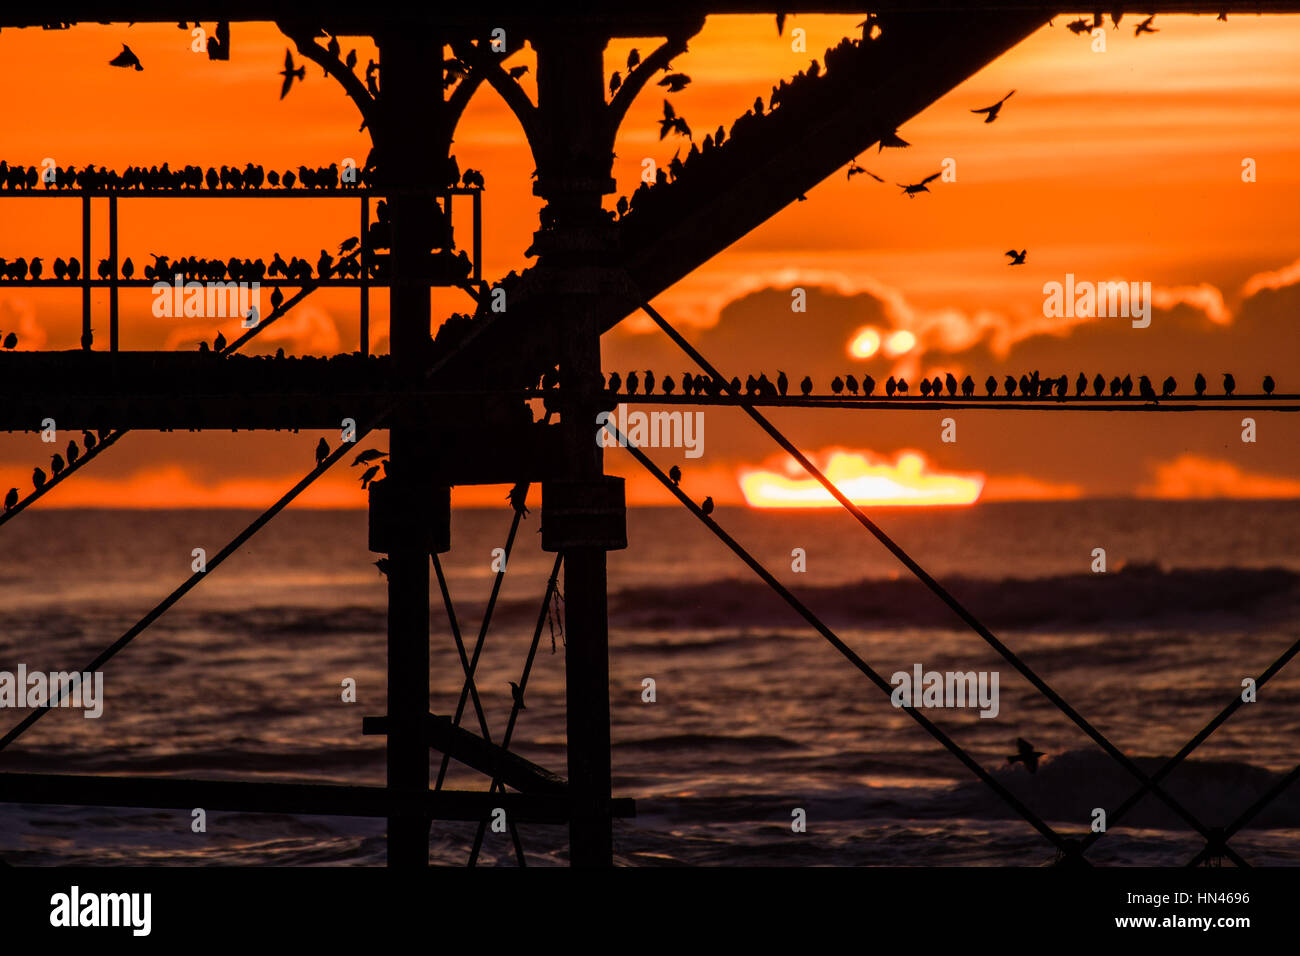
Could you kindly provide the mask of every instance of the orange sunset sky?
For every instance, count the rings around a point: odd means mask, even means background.
[[[724,373],[812,376],[822,392],[837,373],[996,375],[1039,368],[1046,374],[1175,375],[1183,392],[1201,370],[1214,391],[1226,370],[1250,393],[1269,372],[1283,393],[1300,393],[1300,239],[1300,17],[1157,17],[1158,33],[1135,38],[1130,21],[1106,26],[1106,52],[1096,53],[1059,18],[899,129],[910,149],[864,153],[859,161],[888,184],[838,173],[655,301]],[[353,104],[314,64],[285,100],[277,99],[286,39],[273,25],[235,23],[230,62],[210,62],[174,24],[0,31],[0,79],[6,92],[0,158],[26,165],[215,165],[254,162],[276,169],[364,159],[369,144]],[[839,412],[783,409],[770,417],[824,463],[837,451],[865,471],[921,461],[926,473],[979,478],[982,500],[1120,495],[1300,497],[1297,415],[1258,412],[1258,442],[1241,442],[1241,413],[1186,415],[958,412],[958,441],[940,442],[940,412]],[[265,506],[311,468],[315,434],[135,434],[48,496],[39,506]],[[150,252],[179,255],[308,258],[356,233],[356,201],[133,199],[122,203],[122,252],[142,264]],[[857,34],[857,17],[794,16],[780,37],[771,17],[712,17],[672,66],[694,78],[671,102],[700,134],[734,118],[843,37]],[[459,164],[485,172],[485,277],[525,267],[539,203],[530,190],[531,157],[513,115],[486,84],[475,96],[455,137]],[[693,496],[740,503],[742,476],[758,470],[787,474],[784,461],[742,412],[715,408],[707,413],[702,459],[664,448],[655,458],[688,471]],[[1126,319],[1044,319],[1042,285],[1070,273],[1081,279],[1151,282],[1156,306],[1150,329],[1133,329]],[[252,343],[255,350],[324,354],[357,348],[356,293],[324,289]],[[0,257],[80,255],[78,202],[0,198]],[[80,332],[79,291],[6,288],[0,281],[0,331],[18,331],[23,349],[76,349]],[[604,338],[605,369],[678,375],[692,366],[643,316],[631,316]],[[651,86],[630,110],[616,147],[619,193],[631,193],[647,156],[666,163],[682,141],[657,138],[663,91]],[[123,292],[122,348],[192,348],[218,325],[152,317],[148,289]],[[0,435],[0,486],[29,487],[32,465],[47,463],[51,449],[34,434]],[[313,507],[364,507],[355,475],[340,467],[316,483],[300,502]],[[897,357],[852,357],[848,346],[865,329],[912,332],[916,347]],[[627,476],[633,504],[669,500],[624,453],[607,451],[607,470]],[[915,182],[947,160],[956,160],[957,180],[910,200],[890,183]],[[381,291],[373,299],[372,349],[387,351],[386,301]],[[628,49],[653,50],[657,39],[619,41],[608,50],[607,70],[623,69]],[[503,505],[501,489],[458,489],[456,503]],[[470,306],[461,292],[435,291],[435,317]],[[124,41],[141,57],[143,72],[108,67]],[[971,112],[1017,90],[994,125]],[[808,312],[790,313],[790,288],[808,289]],[[1002,251],[1028,248],[1027,265],[1009,270]],[[106,341],[107,295],[96,299],[96,328]],[[807,30],[808,53],[791,52],[791,28]],[[343,37],[364,65],[376,51]],[[1258,182],[1241,181],[1245,158],[1256,161]],[[102,228],[92,258],[107,254]],[[239,333],[235,319],[220,327],[230,339]]]

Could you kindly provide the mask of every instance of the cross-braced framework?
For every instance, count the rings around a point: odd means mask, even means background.
[[[284,2],[214,3],[199,15],[219,20],[273,20],[300,53],[344,86],[375,143],[358,183],[263,187],[261,178],[177,176],[62,170],[36,188],[31,173],[0,169],[0,201],[34,196],[81,199],[82,259],[74,276],[8,275],[3,284],[82,290],[82,352],[0,354],[15,402],[0,402],[0,427],[30,429],[37,409],[57,409],[61,426],[98,429],[97,443],[0,515],[3,526],[138,428],[326,428],[352,416],[356,443],[378,428],[389,431],[388,473],[370,486],[370,548],[383,557],[389,592],[387,714],[365,718],[361,732],[387,738],[385,788],[0,773],[0,799],[17,802],[343,814],[387,818],[390,865],[427,866],[429,825],[434,818],[477,822],[469,863],[478,862],[490,815],[503,808],[518,863],[527,862],[518,824],[567,822],[575,865],[608,865],[612,859],[612,820],[635,810],[611,792],[605,553],[627,546],[622,482],[607,476],[591,423],[617,400],[600,371],[600,335],[639,307],[701,370],[694,394],[625,400],[738,407],[969,628],[1134,779],[1135,791],[1108,814],[1112,826],[1148,795],[1163,803],[1206,842],[1189,865],[1226,858],[1248,866],[1228,841],[1300,776],[1299,765],[1226,825],[1204,823],[1166,790],[1167,777],[1243,705],[1238,694],[1154,773],[1145,773],[847,496],[758,409],[786,406],[886,411],[948,409],[1113,411],[1297,410],[1300,395],[1110,395],[1036,391],[1015,401],[964,394],[909,396],[774,395],[727,378],[649,303],[657,294],[869,148],[896,138],[902,123],[1033,32],[1060,10],[1046,3],[873,4],[862,35],[827,52],[826,68],[782,87],[785,101],[747,115],[691,170],[640,189],[613,215],[605,211],[614,139],[630,105],[651,78],[682,54],[710,11],[774,13],[759,4],[662,3],[652,15],[596,6],[579,16],[539,16],[525,5],[499,1],[452,14],[366,10],[326,0],[310,16]],[[360,236],[340,244],[341,257],[277,282],[296,290],[234,340],[198,356],[119,350],[118,290],[184,273],[164,258],[145,279],[134,280],[118,259],[117,207],[125,198],[168,194],[200,198],[299,197],[360,200]],[[546,202],[533,246],[538,265],[491,285],[481,275],[483,181],[448,173],[453,134],[469,100],[484,83],[502,97],[517,118],[537,165],[534,192]],[[495,743],[474,680],[532,484],[542,484],[542,548],[555,554],[505,728]],[[450,486],[510,483],[513,517],[478,633],[468,646],[439,554],[449,551]],[[323,286],[358,287],[358,353],[317,364],[295,359],[252,360],[242,347]],[[540,641],[547,628],[566,642],[568,779],[510,751]],[[616,427],[605,425],[627,452],[876,687],[889,696],[894,688]],[[320,454],[313,469],[81,670],[99,671],[356,446],[347,441]],[[916,707],[903,705],[908,715],[1055,847],[1058,862],[1078,865],[1107,830],[1075,839],[1053,828]],[[460,689],[451,715],[431,713],[429,677],[430,565],[460,664]],[[612,38],[649,35],[665,39],[606,96],[603,51]],[[375,41],[381,60],[363,83],[321,36],[362,35]],[[457,285],[475,300],[473,315],[451,317],[431,339],[429,290]],[[368,292],[390,290],[392,355],[370,355]],[[1291,11],[1300,3],[1161,2],[1131,12]],[[172,4],[127,0],[93,12],[95,20],[175,20]],[[60,3],[28,23],[23,12],[0,14],[0,26],[64,26],[93,14],[78,3]],[[108,199],[110,253],[90,278],[91,200]],[[451,226],[453,196],[473,196],[473,253],[456,255]],[[537,101],[501,63],[526,41],[537,55]],[[110,291],[109,350],[94,349],[90,290]],[[444,789],[453,758],[488,779],[486,792]],[[71,396],[45,385],[49,368],[76,368],[83,390]],[[56,697],[0,736],[1,752],[59,704]],[[1298,640],[1253,679],[1262,688],[1300,651]],[[854,4],[782,4],[783,10],[858,10]],[[201,409],[183,397],[187,385],[206,395]],[[443,755],[431,788],[429,750]],[[489,448],[474,432],[508,436]],[[547,410],[539,421],[527,410],[531,400]],[[477,734],[460,726],[472,708]],[[510,307],[493,308],[497,290]]]

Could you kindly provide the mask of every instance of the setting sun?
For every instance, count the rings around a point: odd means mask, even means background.
[[[970,505],[978,500],[984,485],[984,476],[977,474],[948,474],[933,472],[921,452],[902,450],[893,462],[883,457],[876,460],[870,453],[833,450],[825,457],[825,475],[857,505]],[[812,478],[803,477],[791,461],[784,474],[771,470],[741,469],[739,480],[746,502],[755,508],[816,508],[839,507],[838,503],[822,485]]]
[[[849,350],[851,356],[862,359],[872,357],[879,349],[881,340],[879,332],[875,328],[868,326],[860,330],[851,342]]]

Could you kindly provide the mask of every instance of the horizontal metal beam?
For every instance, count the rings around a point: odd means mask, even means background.
[[[523,823],[566,823],[569,815],[567,798],[551,794],[490,793],[475,791],[433,791],[406,793],[374,787],[281,783],[219,781],[187,779],[14,773],[0,773],[0,802],[50,805],[107,806],[295,814],[383,817],[393,814],[421,814],[433,819],[475,821],[487,818],[496,807],[505,808],[508,819]],[[627,817],[636,815],[633,800],[615,800],[614,816]]]
[[[429,745],[434,749],[480,772],[522,792],[561,795],[568,793],[567,783],[562,777],[528,760],[455,725],[445,716],[428,714],[426,729]],[[363,718],[363,733],[367,735],[385,735],[388,731],[388,718],[384,716]]]
[[[865,6],[861,0],[657,0],[649,13],[619,0],[571,0],[562,7],[551,11],[531,0],[487,0],[473,4],[411,4],[401,0],[376,0],[362,5],[349,0],[316,0],[306,18],[344,34],[368,34],[386,24],[420,24],[473,30],[493,26],[539,28],[577,22],[604,27],[613,36],[662,36],[680,18],[708,14],[861,14]],[[298,0],[196,0],[56,0],[44,5],[14,4],[0,12],[0,26],[37,26],[61,22],[175,22],[182,18],[205,21],[303,21],[305,12]],[[1134,4],[1106,3],[1107,13],[1114,8],[1133,16],[1149,14],[1300,13],[1300,1],[1283,0],[1145,0]],[[1087,6],[1041,0],[876,0],[869,5],[872,12],[931,12],[938,14],[961,11],[1037,11],[1050,15],[1070,11],[1084,11]]]

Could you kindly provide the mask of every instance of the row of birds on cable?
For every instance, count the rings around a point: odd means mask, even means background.
[[[729,382],[702,374],[683,373],[680,378],[682,395],[719,396],[725,392],[740,393],[753,397],[784,397],[789,394],[790,382],[785,372],[780,370],[774,383],[763,373],[756,377],[750,373],[744,382],[736,375]],[[1138,397],[1149,400],[1173,396],[1177,389],[1177,381],[1171,374],[1162,381],[1159,394],[1148,376],[1113,376],[1109,381],[1099,372],[1090,380],[1086,373],[1080,372],[1074,382],[1074,397],[1086,397],[1091,387],[1092,397],[1131,397],[1136,387]],[[1041,399],[1070,397],[1069,375],[1045,376],[1036,370],[1032,374],[1006,375],[1001,383],[991,374],[985,379],[984,390],[987,397],[997,397],[1000,384],[1006,397]],[[657,385],[663,395],[673,395],[678,389],[678,381],[669,375],[658,380],[651,369],[641,374],[633,370],[624,377],[617,372],[611,372],[605,384],[611,394],[652,395]],[[960,380],[951,372],[921,379],[917,390],[922,397],[974,397],[977,388],[974,378],[969,374]],[[830,383],[831,394],[872,396],[878,384],[871,375],[834,376]],[[882,388],[887,397],[910,394],[911,387],[905,378],[890,375]],[[1231,373],[1223,373],[1223,395],[1233,396],[1237,382]],[[1208,385],[1205,375],[1197,372],[1193,384],[1196,396],[1205,395]],[[799,384],[799,393],[805,397],[813,394],[815,386],[811,376],[805,376]],[[1263,394],[1271,396],[1277,384],[1271,375],[1265,375],[1261,384]],[[555,371],[551,371],[542,377],[542,388],[555,387],[558,383]]]
[[[244,167],[224,165],[205,169],[193,164],[173,170],[167,162],[149,167],[131,166],[120,172],[91,164],[78,170],[75,166],[41,168],[0,161],[0,188],[12,191],[31,191],[42,185],[48,190],[65,190],[79,188],[91,191],[174,191],[207,189],[211,191],[257,190],[267,186],[284,189],[302,188],[307,190],[360,188],[368,178],[369,170],[358,168],[355,176],[345,176],[337,163],[313,168],[302,165],[282,172],[249,162]],[[472,182],[464,184],[471,187],[477,183],[477,174],[470,170]]]
[[[65,451],[66,461],[64,455],[56,452],[52,457],[50,467],[53,478],[58,478],[70,467],[76,465],[83,455],[75,439],[69,441]],[[108,431],[100,430],[98,435],[86,429],[82,434],[83,443],[86,453],[92,452],[108,435]],[[41,467],[36,467],[33,472],[32,479],[35,491],[40,492],[51,478]],[[7,512],[17,505],[20,499],[18,489],[14,487],[8,491],[4,500],[4,510]]]
[[[269,264],[262,259],[242,259],[235,257],[225,260],[188,256],[172,261],[169,256],[152,254],[154,262],[143,267],[143,278],[152,281],[171,281],[177,277],[198,281],[216,281],[259,282],[279,278],[288,283],[335,277],[360,278],[361,263],[353,253],[359,248],[359,240],[354,237],[341,244],[338,258],[323,248],[315,263],[295,256],[286,262],[277,251]],[[44,260],[40,257],[20,258],[10,261],[0,256],[0,279],[19,281],[29,278],[36,281],[46,277]],[[76,257],[57,257],[52,264],[50,278],[57,281],[78,282],[82,274],[82,265]],[[121,260],[119,277],[130,282],[136,275],[136,266],[130,256]],[[106,281],[115,277],[111,259],[100,259],[97,266],[98,278]]]
[[[42,185],[46,190],[62,191],[79,188],[86,191],[145,192],[171,192],[200,190],[237,192],[269,188],[287,190],[299,189],[308,190],[353,189],[378,184],[378,177],[372,166],[357,168],[351,177],[335,163],[314,168],[303,165],[282,172],[249,162],[244,167],[224,165],[205,169],[194,164],[173,170],[167,162],[149,167],[131,166],[120,172],[91,164],[79,170],[75,166],[41,168],[0,161],[0,190],[31,191]],[[436,185],[440,187],[474,189],[485,189],[485,177],[481,171],[471,168],[459,170],[454,156],[449,158]]]

